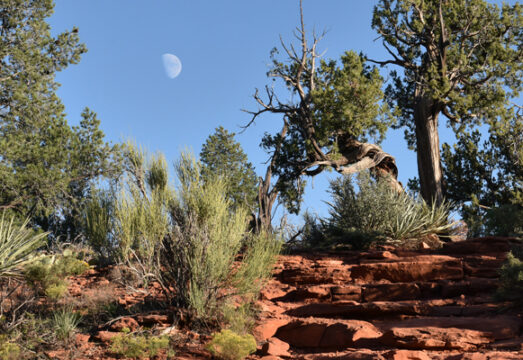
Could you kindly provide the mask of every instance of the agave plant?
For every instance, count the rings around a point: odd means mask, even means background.
[[[34,251],[43,245],[44,239],[48,234],[47,232],[38,234],[35,234],[31,229],[27,227],[29,220],[25,220],[23,224],[19,225],[15,225],[13,216],[10,220],[5,219],[5,212],[0,219],[0,278],[19,275],[20,268],[35,259]]]

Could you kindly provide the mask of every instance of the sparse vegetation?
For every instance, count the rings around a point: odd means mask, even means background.
[[[121,334],[112,339],[111,351],[116,355],[126,358],[134,358],[139,359],[147,357],[148,358],[152,358],[157,355],[161,351],[169,348],[169,338],[166,336],[157,337],[153,336],[147,336],[127,334]]]
[[[248,334],[240,335],[230,330],[226,329],[213,335],[211,342],[207,345],[207,349],[215,356],[220,359],[227,360],[242,360],[250,354],[256,351],[256,342],[253,336]]]

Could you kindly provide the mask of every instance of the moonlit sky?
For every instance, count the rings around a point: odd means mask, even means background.
[[[198,154],[206,138],[220,125],[236,133],[251,117],[240,109],[257,109],[252,96],[256,87],[262,89],[270,81],[266,78],[270,50],[279,44],[279,34],[287,41],[293,40],[292,33],[299,21],[298,0],[258,0],[254,1],[226,0],[169,0],[142,1],[130,0],[56,0],[55,14],[49,20],[53,34],[78,26],[80,38],[89,50],[78,65],[71,66],[56,76],[62,85],[58,92],[66,107],[69,122],[74,125],[79,121],[82,109],[87,106],[97,113],[107,140],[117,142],[130,138],[152,151],[162,151],[171,162],[177,159],[181,150],[188,148]],[[345,50],[363,51],[371,58],[381,60],[389,58],[371,27],[372,10],[376,1],[321,0],[304,0],[304,13],[307,30],[329,31],[319,46],[320,52],[326,50],[324,57],[338,59]],[[281,125],[281,118],[265,115],[255,125],[236,137],[260,175],[264,174],[267,156],[259,146],[263,133],[277,131]],[[382,146],[385,151],[396,157],[400,179],[405,185],[409,178],[417,176],[416,154],[407,149],[402,130],[390,131]],[[328,172],[310,180],[302,210],[308,209],[321,215],[326,215],[327,179],[337,175]],[[184,65],[181,73],[174,79],[167,78],[161,59],[166,52],[176,55]],[[440,142],[452,142],[454,137],[441,118]],[[388,69],[382,69],[382,74],[387,77]]]

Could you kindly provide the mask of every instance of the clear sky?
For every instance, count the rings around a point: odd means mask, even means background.
[[[176,160],[180,151],[188,147],[198,154],[205,139],[220,125],[236,133],[251,117],[240,109],[256,110],[256,104],[252,97],[255,87],[262,88],[268,83],[267,76],[270,49],[279,44],[279,34],[287,41],[293,40],[292,33],[299,21],[298,0],[158,0],[148,1],[126,0],[56,0],[55,14],[49,20],[54,34],[78,26],[81,39],[89,49],[80,63],[58,74],[57,79],[62,85],[58,92],[65,105],[70,123],[77,124],[82,109],[87,106],[99,114],[102,128],[108,140],[115,142],[131,138],[151,151],[162,151],[170,161]],[[371,26],[372,10],[376,0],[304,0],[305,23],[308,30],[328,31],[319,48],[326,51],[324,57],[337,59],[346,50],[362,51],[373,59],[388,59],[387,55]],[[275,117],[265,117],[237,137],[259,174],[263,174],[267,156],[259,146],[264,131],[274,131],[281,126],[281,120]],[[400,181],[406,184],[407,180],[417,175],[416,154],[407,149],[402,130],[389,132],[386,140],[382,145],[383,149],[396,157]],[[314,189],[308,188],[304,207],[324,215],[326,207],[322,200],[328,200],[326,179],[335,175],[323,174],[313,179]],[[166,52],[175,55],[182,61],[182,71],[175,79],[169,78],[164,71],[162,57]],[[451,131],[440,125],[440,141],[453,142]],[[382,69],[382,75],[387,76],[387,69]]]

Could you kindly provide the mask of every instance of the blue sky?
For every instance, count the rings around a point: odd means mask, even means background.
[[[198,154],[205,139],[220,125],[236,133],[251,117],[240,109],[257,109],[252,96],[256,87],[261,88],[266,84],[270,50],[279,44],[279,34],[287,41],[293,40],[292,33],[299,21],[297,0],[260,0],[256,1],[226,0],[157,0],[151,1],[121,0],[56,0],[55,14],[49,19],[54,34],[78,26],[81,39],[89,49],[80,63],[58,74],[57,79],[62,85],[58,92],[66,107],[69,121],[73,124],[79,121],[81,110],[87,106],[97,112],[108,140],[115,142],[131,138],[151,151],[161,151],[173,162],[182,150],[188,147]],[[304,13],[307,30],[328,31],[319,48],[326,51],[325,58],[338,58],[346,50],[364,51],[370,58],[381,59],[388,58],[371,25],[372,9],[376,1],[336,0],[304,0]],[[236,137],[260,175],[264,172],[267,156],[259,146],[260,139],[265,131],[274,131],[281,126],[281,119],[269,116],[260,119],[255,125]],[[401,131],[390,131],[382,147],[397,159],[399,170],[399,178],[404,184],[417,174],[416,155],[408,150]],[[333,174],[322,174],[313,180],[313,188],[309,187],[303,208],[325,214],[326,207],[322,200],[328,200],[327,181]],[[173,79],[166,77],[161,58],[165,52],[178,56],[183,65],[180,75]],[[442,142],[453,142],[451,130],[440,126],[440,138]],[[382,73],[385,77],[388,71],[383,69]]]

